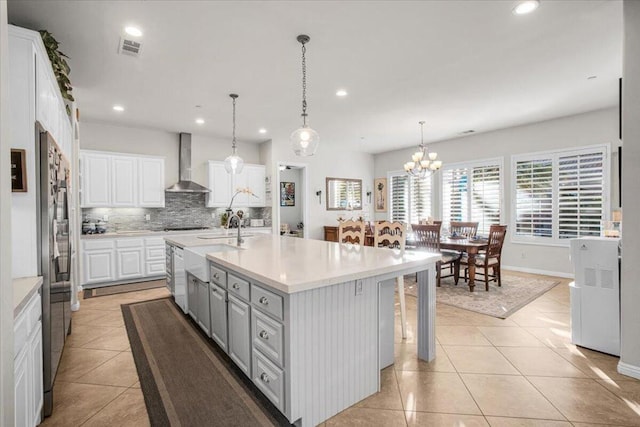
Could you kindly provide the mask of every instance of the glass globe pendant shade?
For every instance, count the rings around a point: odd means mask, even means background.
[[[242,169],[243,169],[244,163],[243,159],[236,154],[234,149],[234,153],[227,157],[224,162],[225,169],[228,173],[233,174],[237,174],[241,173]]]
[[[292,148],[296,155],[301,156],[312,156],[314,155],[319,144],[319,136],[316,131],[307,126],[303,126],[292,133],[290,139]]]

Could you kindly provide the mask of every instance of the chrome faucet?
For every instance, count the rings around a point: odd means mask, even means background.
[[[227,222],[227,228],[228,230],[232,223],[232,218],[236,217],[238,226],[237,241],[237,245],[239,248],[243,242],[244,244],[244,240],[241,237],[241,218],[236,214],[238,213],[234,213],[230,215],[229,216]]]

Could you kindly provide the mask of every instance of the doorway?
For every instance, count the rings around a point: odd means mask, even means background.
[[[307,166],[304,164],[286,162],[278,162],[277,168],[277,180],[275,188],[277,202],[277,213],[274,224],[274,232],[279,232],[281,235],[290,237],[307,238],[308,233],[304,231],[308,224],[308,187]]]

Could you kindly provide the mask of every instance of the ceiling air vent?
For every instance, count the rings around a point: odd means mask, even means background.
[[[118,51],[119,53],[136,57],[140,55],[141,47],[141,43],[132,40],[121,38],[120,41]]]

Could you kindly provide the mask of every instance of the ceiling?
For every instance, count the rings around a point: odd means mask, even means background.
[[[71,78],[82,119],[231,138],[231,91],[240,94],[237,104],[238,139],[245,142],[284,141],[300,124],[301,83],[300,46],[295,37],[302,32],[312,37],[307,50],[309,122],[320,134],[322,147],[376,153],[418,144],[420,136],[418,120],[425,120],[425,141],[452,139],[471,129],[483,132],[617,105],[617,81],[622,71],[622,5],[620,1],[542,1],[538,11],[520,17],[511,13],[514,1],[495,1],[109,1],[8,0],[9,22],[34,29],[49,29],[61,43],[60,49],[70,57]],[[125,26],[134,24],[143,30],[141,55],[137,58],[117,54],[117,46]],[[112,111],[114,103],[126,106],[123,114]],[[341,99],[335,95],[337,89],[346,89],[349,95]],[[207,122],[200,127],[193,120],[202,116]],[[268,130],[265,135],[257,133],[262,126]]]

